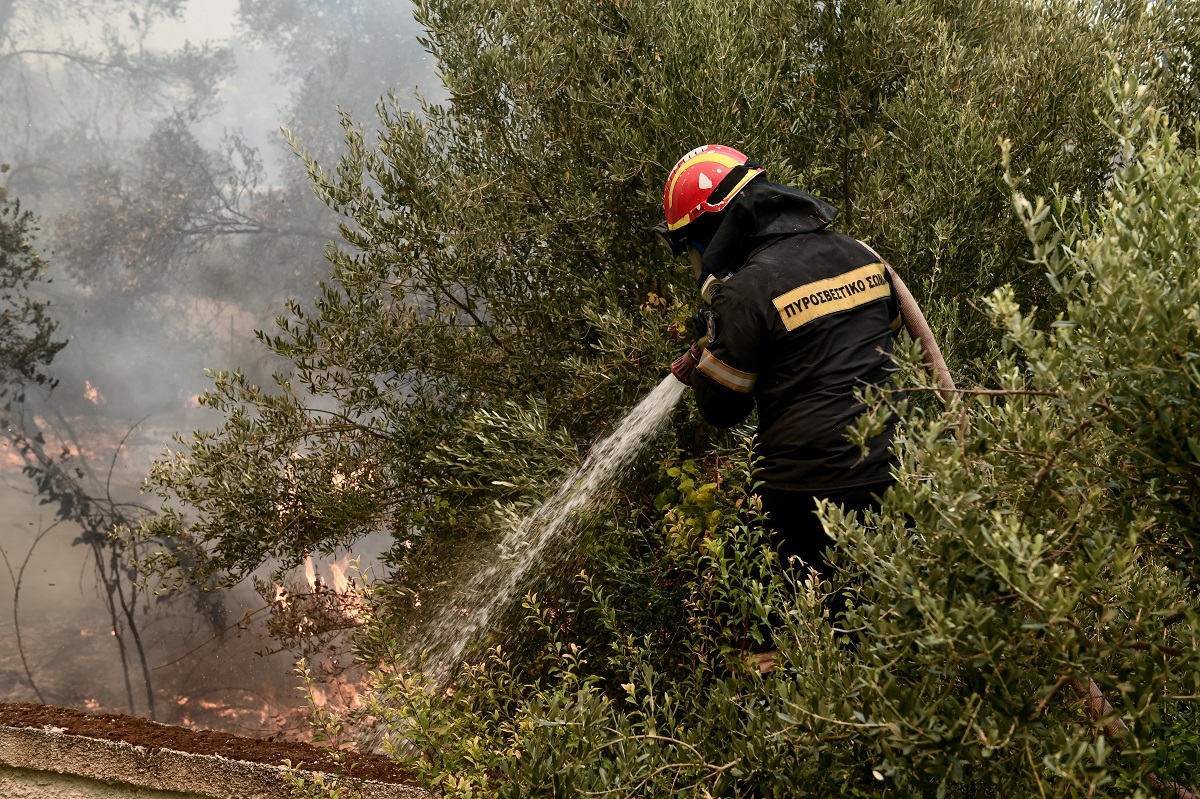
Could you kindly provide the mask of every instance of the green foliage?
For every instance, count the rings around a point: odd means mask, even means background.
[[[1001,349],[983,387],[969,388],[945,410],[877,395],[866,419],[899,409],[906,417],[897,445],[898,479],[880,512],[858,519],[828,505],[820,513],[837,543],[837,563],[854,592],[837,636],[822,608],[829,586],[782,577],[765,545],[748,447],[719,453],[719,466],[691,461],[665,466],[656,515],[624,538],[626,557],[602,561],[576,579],[578,600],[553,605],[530,596],[528,636],[541,640],[540,652],[524,663],[496,654],[460,672],[453,693],[417,677],[379,681],[375,707],[399,740],[420,751],[426,778],[452,796],[550,797],[591,796],[1150,796],[1166,781],[1192,785],[1200,770],[1195,724],[1200,672],[1193,549],[1200,461],[1190,444],[1200,387],[1200,262],[1194,245],[1200,209],[1200,156],[1182,146],[1167,117],[1118,71],[1110,81],[1120,164],[1099,207],[1068,197],[1032,200],[1015,190],[1014,207],[1064,312],[1045,329],[1002,288],[987,301]],[[1098,736],[1071,685],[1098,683],[1127,729],[1115,737]],[[776,673],[759,676],[740,659],[756,628],[772,619],[781,656]],[[676,613],[641,614],[627,573],[634,562],[644,570],[637,584]],[[903,358],[912,397],[935,390],[911,352]]]
[[[1049,308],[1058,301],[1029,276],[1029,244],[1011,216],[996,152],[997,137],[1008,137],[1013,166],[1047,189],[1057,182],[1094,203],[1109,170],[1113,135],[1097,118],[1108,49],[1150,81],[1164,101],[1186,105],[1191,86],[1189,6],[1103,7],[1060,0],[1046,5],[1013,0],[897,3],[873,0],[842,4],[520,2],[497,7],[488,0],[432,0],[417,5],[427,48],[436,59],[450,99],[408,114],[393,97],[380,104],[378,135],[345,117],[345,151],[333,168],[307,163],[318,194],[342,218],[347,245],[330,248],[332,274],[312,306],[294,303],[262,341],[291,367],[266,391],[234,373],[218,373],[205,402],[228,419],[220,429],[181,439],[148,480],[170,508],[148,533],[188,539],[188,559],[165,555],[159,565],[196,580],[236,580],[270,558],[294,565],[312,548],[329,550],[379,528],[414,546],[396,547],[390,559],[415,591],[439,582],[425,567],[447,566],[495,533],[460,521],[490,516],[495,502],[511,500],[510,475],[497,468],[466,490],[444,482],[443,462],[427,455],[445,446],[485,463],[471,420],[481,411],[507,416],[505,407],[538,408],[548,430],[560,430],[582,449],[655,381],[678,349],[695,291],[645,231],[659,218],[663,177],[683,151],[702,141],[725,141],[761,158],[776,180],[799,183],[844,208],[842,229],[881,245],[918,293],[956,369],[970,371],[996,344],[980,316],[978,299],[1002,283]],[[689,419],[674,431],[688,455],[707,448],[712,434]],[[350,490],[330,490],[337,474],[362,477]]]
[[[18,200],[7,198],[5,188],[0,185],[0,398],[23,394],[25,386],[36,385],[51,387],[54,383],[45,369],[67,342],[53,339],[58,325],[47,313],[48,301],[37,299],[32,292],[44,276],[45,264],[38,254],[34,237],[37,230],[32,212],[22,209]],[[8,164],[2,164],[0,174],[8,171]]]
[[[183,537],[191,545],[156,561],[182,578],[235,580],[273,556],[285,566],[379,528],[397,540],[375,618],[358,643],[360,658],[381,664],[374,712],[390,731],[392,752],[416,757],[431,784],[458,796],[1088,796],[1149,791],[1151,770],[1168,780],[1196,773],[1188,726],[1199,679],[1194,610],[1200,273],[1195,244],[1200,168],[1179,134],[1194,135],[1194,5],[988,2],[653,3],[426,0],[417,10],[451,98],[410,115],[385,101],[377,140],[346,117],[346,152],[332,171],[309,161],[317,192],[343,219],[347,247],[331,247],[332,276],[311,309],[295,302],[264,342],[293,367],[266,392],[237,373],[219,373],[204,402],[227,418],[220,431],[196,434],[155,466],[149,485],[184,509],[163,513],[142,533]],[[400,660],[398,641],[435,594],[660,375],[681,341],[693,287],[642,232],[658,218],[662,176],[687,147],[721,140],[761,157],[777,180],[800,183],[845,209],[840,228],[878,244],[917,290],[959,374],[976,378],[951,409],[935,409],[907,347],[912,402],[876,395],[856,434],[861,440],[891,409],[903,412],[898,482],[881,513],[862,520],[822,509],[854,596],[837,637],[821,609],[830,587],[781,576],[764,544],[750,456],[695,422],[690,406],[647,457],[663,474],[632,473],[614,512],[583,523],[570,561],[506,628],[513,644],[458,673],[453,692]],[[1094,678],[1129,728],[1120,745],[1094,734],[1070,687]],[[741,660],[773,620],[781,669],[763,678]]]
[[[1200,750],[1200,721],[1194,701],[1163,700],[1156,731],[1156,740],[1151,744],[1152,748],[1142,754],[1148,768],[1159,774],[1171,775],[1176,783],[1193,787],[1200,783],[1200,758],[1197,754]]]
[[[527,635],[539,644],[532,663],[517,663],[496,648],[477,665],[466,665],[449,686],[412,667],[394,650],[374,676],[375,691],[363,714],[380,720],[387,732],[382,749],[415,764],[424,783],[452,796],[547,796],[618,785],[633,777],[639,790],[681,779],[675,767],[653,772],[685,755],[698,754],[697,744],[713,727],[683,728],[702,721],[696,709],[715,703],[720,725],[729,721],[738,692],[756,681],[741,660],[741,648],[782,595],[783,586],[775,576],[773,554],[765,547],[757,498],[753,496],[748,443],[725,459],[714,476],[727,488],[714,491],[715,481],[696,489],[694,478],[711,469],[691,462],[673,476],[671,492],[700,501],[709,531],[695,546],[670,550],[662,546],[677,537],[682,514],[669,509],[643,536],[665,556],[641,564],[654,571],[639,598],[654,610],[644,615],[629,605],[619,566],[601,577],[580,573],[574,581],[581,598],[568,617],[535,594],[525,601]],[[711,783],[708,763],[684,764],[691,779]],[[805,606],[810,616],[820,611],[811,585]],[[737,736],[736,726],[719,733],[723,739]],[[375,626],[368,634],[388,634],[385,626]]]

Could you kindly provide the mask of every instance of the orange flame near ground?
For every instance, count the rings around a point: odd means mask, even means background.
[[[305,578],[313,593],[333,593],[337,597],[340,611],[346,618],[360,622],[364,620],[366,605],[364,598],[365,584],[356,584],[355,576],[361,577],[358,560],[348,553],[338,560],[323,564],[316,563],[312,555],[307,556],[304,565]],[[321,570],[327,570],[330,576],[327,581],[321,574]]]
[[[85,380],[85,388],[84,397],[97,406],[106,404],[107,400],[97,387],[93,386],[88,380]]]
[[[340,595],[354,590],[354,580],[349,572],[358,570],[358,560],[348,553],[338,560],[324,564],[318,564],[311,554],[307,556],[304,565],[305,578],[311,590],[316,591],[329,588]],[[324,580],[320,572],[322,566],[328,570],[330,577],[328,581]]]
[[[329,569],[332,577],[332,586],[335,591],[339,593],[343,593],[349,590],[351,583],[350,579],[346,576],[345,571],[349,564],[350,557],[348,553],[341,561],[335,562],[328,564]]]

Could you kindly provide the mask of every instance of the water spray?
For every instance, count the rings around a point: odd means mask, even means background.
[[[561,539],[581,513],[595,506],[625,472],[662,426],[678,403],[686,386],[669,373],[659,385],[644,398],[619,422],[610,435],[596,443],[582,464],[565,476],[556,492],[503,536],[496,558],[473,576],[461,593],[466,598],[479,598],[475,606],[463,607],[461,602],[449,602],[439,611],[430,628],[432,637],[426,651],[433,663],[440,663],[443,668],[454,668],[468,643],[488,628],[496,611],[508,606],[534,566],[542,561],[548,546]]]

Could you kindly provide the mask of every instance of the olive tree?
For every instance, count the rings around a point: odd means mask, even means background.
[[[1112,170],[1116,141],[1098,117],[1109,48],[1172,103],[1189,96],[1187,6],[1097,8],[1090,4],[1025,2],[792,4],[774,3],[595,4],[430,0],[417,6],[426,48],[436,59],[449,98],[409,113],[394,96],[381,102],[378,134],[346,116],[344,152],[334,165],[307,161],[316,192],[342,219],[345,242],[330,246],[331,275],[314,301],[299,297],[261,339],[289,365],[270,387],[256,385],[237,370],[218,371],[203,402],[224,415],[222,427],[182,438],[148,478],[168,505],[149,533],[182,538],[188,546],[155,562],[180,577],[236,581],[271,557],[286,566],[380,529],[393,535],[394,579],[417,591],[441,581],[459,558],[496,534],[496,503],[527,503],[653,382],[683,341],[694,288],[645,232],[659,217],[663,177],[683,151],[704,141],[725,141],[761,159],[775,180],[799,183],[844,209],[840,229],[877,243],[916,288],[959,373],[976,374],[975,358],[991,357],[999,340],[983,324],[981,298],[1001,283],[1050,310],[1058,300],[1036,279],[1024,233],[1012,218],[995,142],[1008,138],[1013,169],[1038,189],[1059,185],[1094,203]],[[698,453],[714,438],[690,413],[663,444]]]
[[[1193,795],[1200,776],[1196,699],[1200,682],[1195,546],[1200,456],[1195,435],[1200,396],[1200,265],[1194,245],[1200,213],[1200,162],[1159,108],[1145,105],[1145,88],[1116,75],[1111,118],[1121,165],[1098,206],[1073,196],[1027,197],[1010,171],[1016,216],[1062,312],[1046,327],[1003,286],[985,301],[1001,350],[981,385],[965,386],[946,409],[897,406],[897,396],[878,393],[853,434],[866,442],[891,412],[904,411],[897,478],[880,512],[858,517],[826,504],[821,516],[836,541],[840,577],[853,587],[847,615],[831,622],[823,606],[831,588],[801,573],[785,580],[775,568],[755,496],[752,442],[726,452],[721,466],[692,462],[666,470],[658,512],[607,535],[651,547],[653,555],[614,559],[609,571],[577,576],[577,600],[556,605],[529,596],[526,635],[541,642],[537,656],[522,663],[500,648],[461,672],[456,693],[393,658],[378,672],[372,712],[392,731],[384,748],[415,761],[427,781],[456,796],[555,797],[1026,796]],[[746,632],[775,618],[780,667],[762,676],[743,662]],[[914,350],[902,353],[909,397],[935,391]],[[619,575],[636,565],[646,574],[638,593],[622,589]]]

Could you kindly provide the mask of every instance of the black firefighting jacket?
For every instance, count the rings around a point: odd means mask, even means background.
[[[852,238],[823,228],[760,238],[739,267],[725,265],[726,279],[710,287],[711,309],[707,343],[692,382],[700,412],[713,425],[726,428],[743,420],[757,403],[759,420],[757,454],[763,459],[761,477],[770,489],[813,491],[862,486],[889,480],[893,460],[888,450],[894,432],[890,429],[872,441],[867,455],[846,439],[847,428],[865,408],[854,396],[855,389],[868,384],[892,387],[892,338],[900,326],[899,308],[884,265],[871,250]]]

